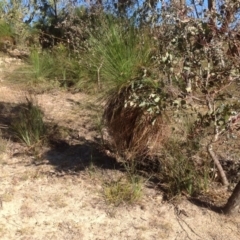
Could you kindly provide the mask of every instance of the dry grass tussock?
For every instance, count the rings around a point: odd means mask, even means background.
[[[5,152],[7,148],[8,141],[4,138],[3,138],[2,134],[1,127],[5,127],[4,126],[0,126],[0,157],[1,155],[1,154],[5,153]]]
[[[130,160],[138,158],[142,159],[154,157],[159,151],[163,145],[166,140],[170,137],[171,131],[168,123],[167,125],[167,118],[163,115],[159,115],[153,118],[153,116],[144,109],[140,107],[136,106],[126,106],[126,102],[130,94],[131,94],[127,87],[126,88],[122,88],[118,94],[112,94],[110,98],[108,99],[104,115],[105,123],[108,129],[114,147],[117,152],[125,155],[124,158]]]

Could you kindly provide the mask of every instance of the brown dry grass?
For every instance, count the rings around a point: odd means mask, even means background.
[[[4,139],[2,135],[1,126],[0,127],[0,155],[4,153],[5,153],[5,152],[7,148],[8,141],[5,139]],[[2,126],[3,128],[6,126]]]
[[[160,149],[163,144],[169,137],[171,133],[169,125],[163,115],[157,116],[153,125],[153,119],[152,115],[148,113],[139,107],[131,107],[129,106],[125,107],[125,102],[129,97],[129,93],[128,89],[124,88],[117,95],[113,94],[108,100],[105,110],[104,117],[109,133],[112,138],[114,147],[115,146],[118,153],[125,153],[125,157],[129,160],[131,159],[138,158],[143,159],[147,157],[153,157]]]

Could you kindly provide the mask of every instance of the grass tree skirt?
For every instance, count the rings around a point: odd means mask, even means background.
[[[105,110],[104,116],[108,131],[112,139],[114,147],[119,154],[125,154],[124,158],[128,160],[135,159],[143,159],[150,158],[157,154],[163,143],[169,137],[170,133],[170,129],[166,124],[166,120],[161,114],[155,115],[150,113],[140,106],[136,104],[132,104],[127,101],[131,98],[132,91],[131,93],[130,87],[124,87],[116,94],[112,94],[107,103]]]

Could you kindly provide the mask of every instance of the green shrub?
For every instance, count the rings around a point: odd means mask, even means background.
[[[185,143],[171,139],[163,146],[162,151],[162,155],[159,159],[160,169],[158,177],[159,177],[162,186],[165,191],[168,198],[170,198],[183,193],[189,196],[195,196],[207,190],[208,187],[211,180],[210,177],[210,165],[208,161],[204,161],[200,164],[195,161],[193,154],[197,153],[198,149],[194,149],[194,146],[188,142],[184,144]]]

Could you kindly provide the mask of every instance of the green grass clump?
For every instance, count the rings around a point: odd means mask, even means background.
[[[129,22],[122,21],[122,22],[111,21],[107,18],[102,25],[103,33],[92,34],[89,42],[91,47],[89,52],[87,68],[89,69],[89,73],[92,74],[92,79],[95,79],[100,89],[103,85],[105,89],[117,87],[120,87],[134,78],[139,76],[139,71],[142,77],[143,73],[142,67],[143,68],[150,64],[150,56],[151,42],[149,38],[137,29]]]
[[[18,83],[26,84],[32,86],[34,86],[38,84],[43,84],[49,83],[48,79],[49,80],[53,74],[54,73],[55,63],[56,60],[54,58],[49,52],[44,52],[42,53],[35,49],[33,49],[30,54],[25,63],[18,68],[15,68],[13,72],[9,74],[8,79],[10,81],[16,82],[16,78]]]
[[[43,120],[43,116],[42,112],[39,108],[39,107],[33,104],[32,100],[27,99],[27,104],[20,107],[19,113],[18,111],[15,121],[14,119],[11,125],[11,128],[15,137],[20,140],[28,146],[32,146],[35,144],[40,142],[44,137],[46,133],[46,128]]]
[[[82,74],[78,59],[68,51],[68,49],[62,45],[58,45],[51,50],[48,50],[41,52],[37,50],[33,49],[25,64],[13,72],[10,77],[12,80],[16,79],[16,75],[21,76],[21,81],[30,85],[34,86],[43,84],[56,87],[56,86],[69,87],[76,85],[80,86],[79,82],[81,79],[81,74]]]
[[[26,72],[26,74],[30,76],[28,77],[33,80],[35,82],[47,79],[52,73],[53,72],[54,60],[52,56],[48,53],[47,52],[40,54],[37,50],[33,50],[31,53],[28,62],[29,60],[29,72]]]
[[[58,44],[52,51],[52,55],[55,61],[54,64],[53,73],[50,77],[52,78],[50,79],[55,79],[59,83],[61,87],[73,87],[81,88],[81,84],[83,77],[83,73],[82,68],[80,64],[79,56],[78,56],[71,51],[65,46],[61,44]]]
[[[118,206],[123,203],[130,204],[136,203],[141,197],[142,195],[142,182],[139,177],[135,176],[133,176],[126,178],[122,177],[114,181],[115,180],[113,180],[109,182],[104,185],[103,193],[107,203],[112,204],[115,206]]]

